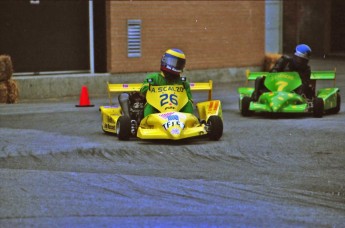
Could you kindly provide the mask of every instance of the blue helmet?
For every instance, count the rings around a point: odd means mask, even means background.
[[[185,55],[181,50],[177,49],[168,49],[164,54],[161,60],[161,70],[168,73],[179,76],[183,71],[184,67],[185,67],[186,59]]]
[[[294,55],[302,58],[305,59],[309,60],[312,50],[311,49],[308,45],[304,44],[299,44],[298,46],[297,44]]]

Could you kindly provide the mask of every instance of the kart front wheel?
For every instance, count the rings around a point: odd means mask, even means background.
[[[131,133],[131,119],[127,116],[120,116],[116,124],[116,132],[119,139],[120,140],[129,140]]]
[[[313,102],[313,116],[317,118],[321,118],[323,116],[324,110],[324,103],[322,98],[315,98]]]
[[[223,123],[222,119],[218,116],[210,116],[208,120],[207,119],[208,132],[208,136],[210,140],[214,140],[216,141],[220,139],[223,133]]]
[[[251,100],[252,101],[250,97],[243,97],[241,104],[241,112],[242,116],[248,117],[249,116],[253,113],[251,112],[253,111],[249,110]]]

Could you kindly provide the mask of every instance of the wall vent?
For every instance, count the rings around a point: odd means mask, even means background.
[[[132,58],[141,57],[141,20],[128,20],[127,23],[127,39],[128,37],[127,46],[128,47],[127,49],[128,57]]]

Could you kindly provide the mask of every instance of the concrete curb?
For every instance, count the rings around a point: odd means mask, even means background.
[[[50,99],[62,99],[68,97],[75,97],[79,96],[83,85],[87,85],[90,96],[96,97],[107,96],[106,85],[107,82],[116,83],[141,83],[144,79],[147,73],[113,74],[105,73],[107,74],[83,74],[61,75],[24,76],[16,76],[12,79],[16,80],[19,88],[19,100]],[[245,81],[245,72],[248,68],[252,71],[257,71],[261,69],[260,67],[243,67],[241,68],[228,68],[216,69],[198,70],[186,71],[185,74],[191,82],[200,82],[212,80],[216,83],[228,83],[234,81]]]

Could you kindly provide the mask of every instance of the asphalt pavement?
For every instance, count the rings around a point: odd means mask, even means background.
[[[244,79],[231,82],[215,81],[213,98],[222,100],[224,123],[224,132],[220,141],[209,141],[206,137],[180,141],[146,141],[133,138],[128,141],[119,141],[116,136],[102,132],[99,106],[108,103],[108,97],[90,97],[94,107],[77,108],[78,97],[31,100],[22,101],[17,104],[0,104],[0,227],[342,227],[345,222],[345,141],[344,100],[339,114],[315,118],[307,115],[275,118],[260,115],[247,118],[241,116],[238,109],[238,96],[236,89],[246,83]],[[330,70],[337,68],[337,81],[321,82],[319,86],[337,85],[343,92],[345,88],[345,61],[338,59],[318,59],[311,62],[312,70]],[[198,91],[194,96],[195,102],[205,100],[208,94]]]

